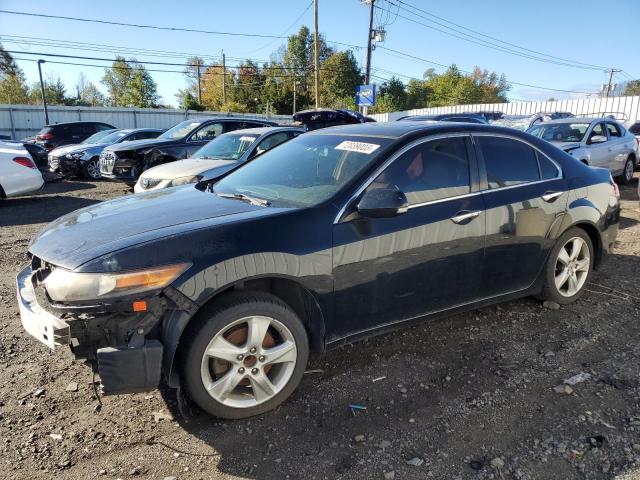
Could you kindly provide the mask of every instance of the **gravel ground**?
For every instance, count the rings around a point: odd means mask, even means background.
[[[533,299],[520,300],[435,321],[339,349],[312,363],[295,395],[276,411],[245,421],[218,421],[196,412],[185,418],[178,413],[173,391],[102,398],[101,409],[93,393],[91,372],[62,348],[54,353],[22,332],[15,297],[14,275],[22,263],[30,239],[49,221],[69,211],[126,193],[126,186],[104,182],[61,182],[48,184],[42,194],[0,202],[0,479],[172,478],[183,479],[289,478],[408,479],[640,479],[640,292],[640,211],[634,184],[622,188],[623,216],[616,250],[591,280],[588,293],[577,303],[554,310]],[[580,374],[579,382],[565,387],[563,381]],[[351,403],[366,405],[366,410],[350,411]]]

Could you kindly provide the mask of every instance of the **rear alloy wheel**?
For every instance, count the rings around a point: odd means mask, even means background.
[[[626,162],[625,165],[624,170],[620,178],[622,182],[622,183],[626,184],[632,181],[635,167],[634,162],[632,157],[629,157]]]
[[[83,170],[85,178],[92,180],[97,180],[101,178],[101,175],[99,163],[99,158],[93,158],[85,163]]]
[[[572,228],[560,237],[549,258],[546,269],[546,282],[542,297],[564,304],[571,303],[581,296],[584,291],[584,287],[592,271],[594,258],[592,241],[583,229]]]
[[[266,294],[259,293],[240,296],[234,296],[203,315],[206,319],[199,329],[190,332],[182,377],[189,395],[202,409],[218,417],[233,419],[243,418],[266,412],[278,406],[294,391],[301,379],[308,359],[308,341],[304,327],[293,311],[276,297]]]

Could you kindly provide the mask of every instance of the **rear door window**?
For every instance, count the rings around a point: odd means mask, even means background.
[[[490,189],[496,189],[540,180],[540,174],[535,150],[527,144],[510,138],[486,136],[476,136],[484,159],[488,185]]]
[[[206,125],[193,134],[190,141],[208,141],[213,139],[222,134],[223,130],[223,127],[221,123],[213,123]]]
[[[405,194],[409,204],[418,204],[463,195],[470,192],[470,178],[468,144],[466,137],[454,137],[425,142],[412,148],[403,154],[381,173],[369,186],[367,190],[379,188],[397,188]]]
[[[612,123],[606,123],[606,127],[608,131],[610,139],[611,138],[620,138],[622,135],[620,128],[616,125]]]

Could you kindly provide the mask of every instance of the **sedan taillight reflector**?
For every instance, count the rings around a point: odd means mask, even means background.
[[[33,161],[32,159],[25,157],[16,157],[12,160],[16,163],[22,166],[29,168],[36,169],[37,167]]]

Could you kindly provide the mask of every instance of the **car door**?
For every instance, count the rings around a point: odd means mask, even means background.
[[[521,139],[507,136],[483,133],[474,135],[480,169],[480,179],[486,211],[486,243],[481,296],[487,298],[524,289],[533,284],[541,270],[549,250],[553,245],[550,234],[558,226],[565,212],[568,198],[567,187],[559,166],[543,153]]]
[[[627,143],[619,126],[612,122],[606,122],[606,128],[608,136],[608,145],[609,161],[608,168],[615,175],[622,173],[629,153],[629,148],[627,148]]]
[[[362,185],[354,202],[368,191],[377,188],[397,188],[405,194],[409,203],[408,212],[389,218],[367,218],[354,213],[343,218],[334,225],[333,263],[336,316],[339,334],[343,336],[445,309],[475,300],[479,286],[483,255],[485,227],[484,208],[481,195],[477,191],[477,169],[469,135],[461,134],[428,139],[421,139],[409,145],[391,159],[369,182]]]
[[[219,122],[212,122],[204,125],[197,129],[187,140],[186,145],[185,154],[180,158],[188,158],[200,148],[207,143],[223,133],[224,129],[223,123]]]
[[[587,137],[586,144],[590,155],[589,158],[589,165],[604,168],[610,168],[610,156],[608,138],[604,122],[597,122],[592,128]],[[608,139],[606,142],[600,143],[593,143],[593,138],[597,136],[602,136]]]

